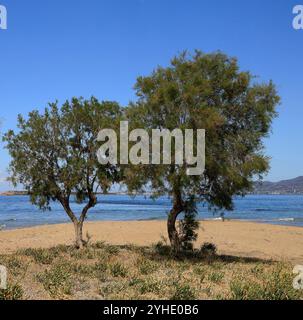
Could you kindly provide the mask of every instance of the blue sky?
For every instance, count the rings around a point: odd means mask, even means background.
[[[33,109],[43,109],[47,102],[57,100],[62,101],[73,96],[89,97],[94,94],[97,98],[117,100],[125,106],[130,100],[135,99],[133,88],[137,76],[148,74],[158,65],[167,65],[171,57],[185,49],[192,50],[196,48],[206,52],[221,50],[230,55],[238,57],[241,67],[259,76],[260,81],[274,80],[283,102],[279,108],[280,116],[273,124],[273,134],[266,141],[266,152],[272,159],[272,168],[267,178],[274,181],[303,175],[303,123],[303,30],[295,31],[292,27],[292,10],[295,4],[303,4],[303,0],[229,0],[88,0],[84,1],[74,0],[0,0],[0,4],[5,5],[8,12],[8,31],[0,30],[0,107],[1,131],[16,127],[17,113],[26,114]],[[9,188],[3,181],[9,161],[9,157],[1,142],[0,147],[0,191]]]

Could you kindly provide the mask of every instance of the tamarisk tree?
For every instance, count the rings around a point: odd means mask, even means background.
[[[264,154],[262,139],[269,134],[272,121],[276,115],[276,110],[279,100],[275,87],[272,82],[261,84],[255,82],[254,77],[248,72],[240,70],[236,59],[219,52],[208,54],[197,51],[191,56],[185,53],[176,57],[171,61],[171,65],[165,68],[159,67],[149,76],[139,77],[135,87],[139,99],[128,107],[127,115],[132,126],[147,129],[167,129],[171,132],[177,128],[183,131],[187,129],[205,129],[206,133],[205,164],[205,172],[200,175],[187,175],[189,166],[185,163],[181,165],[174,162],[170,164],[133,166],[127,170],[127,183],[130,191],[136,192],[147,186],[151,190],[154,198],[166,194],[170,195],[172,199],[172,207],[168,215],[167,226],[168,234],[173,250],[178,253],[183,247],[182,241],[195,240],[196,236],[185,224],[187,219],[194,229],[193,215],[196,211],[194,202],[202,202],[208,205],[210,209],[233,210],[233,195],[245,195],[252,188],[254,178],[262,176],[269,168],[269,159]],[[188,215],[179,229],[175,226],[177,219],[182,212]],[[171,159],[174,159],[178,150],[172,147]],[[198,150],[196,144],[193,150]]]
[[[41,115],[37,110],[30,113],[26,120],[20,115],[18,119],[18,132],[9,131],[3,136],[12,159],[10,164],[11,180],[14,185],[22,184],[28,192],[32,203],[45,210],[51,210],[51,200],[59,202],[74,225],[75,231],[76,246],[81,249],[85,244],[83,237],[83,225],[89,210],[97,204],[97,191],[106,192],[112,184],[119,181],[120,172],[117,166],[109,164],[105,165],[99,164],[96,154],[99,146],[97,140],[97,136],[100,129],[105,128],[115,129],[119,126],[120,108],[116,102],[99,102],[95,97],[88,100],[74,98],[66,102],[59,108],[57,103],[50,104]],[[70,203],[73,196],[78,204],[83,204],[82,211],[78,214],[73,211]]]

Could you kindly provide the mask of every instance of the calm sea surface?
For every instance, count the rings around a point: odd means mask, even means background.
[[[233,220],[238,220],[253,221],[265,223],[295,226],[303,226],[303,196],[275,195],[253,195],[243,198],[235,199],[235,210],[232,212],[225,212],[225,218]],[[126,195],[107,195],[99,197],[99,204],[89,212],[87,221],[116,220],[146,220],[165,219],[170,208],[171,203],[170,199],[164,197],[155,201],[143,196],[132,198]],[[0,225],[2,229],[11,229],[31,226],[69,222],[68,218],[59,204],[55,203],[52,204],[52,211],[43,212],[31,205],[28,196],[14,196],[12,197],[0,197]],[[204,219],[217,219],[221,216],[219,213],[215,215],[199,204],[199,218]],[[78,214],[82,207],[72,202],[72,207]]]

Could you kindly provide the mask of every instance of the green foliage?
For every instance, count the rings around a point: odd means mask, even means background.
[[[110,255],[117,255],[119,252],[119,248],[116,246],[110,245],[106,245],[104,248],[105,252],[109,254]]]
[[[27,121],[19,114],[18,125],[19,130],[17,134],[12,130],[6,133],[4,139],[12,159],[10,166],[11,172],[11,180],[14,184],[21,183],[31,195],[32,202],[47,210],[51,199],[58,200],[59,195],[71,195],[71,191],[75,191],[79,202],[83,202],[87,197],[92,180],[105,190],[111,185],[117,176],[117,174],[112,166],[102,166],[98,163],[96,154],[99,146],[96,140],[100,128],[111,128],[118,124],[120,112],[119,104],[112,102],[99,102],[95,97],[88,100],[74,98],[70,101],[66,101],[60,109],[57,103],[53,103],[41,114],[37,111],[30,112]]]
[[[93,269],[95,277],[101,281],[105,280],[106,278],[106,273],[109,268],[109,265],[107,261],[98,260],[100,261],[96,262]]]
[[[252,188],[255,177],[261,177],[269,169],[269,159],[263,154],[263,138],[268,136],[273,119],[277,115],[276,107],[280,100],[273,83],[258,84],[249,72],[240,70],[237,60],[220,52],[205,54],[197,50],[192,56],[184,53],[174,58],[168,67],[157,67],[150,76],[138,78],[135,87],[138,98],[138,102],[130,104],[126,112],[126,116],[130,121],[130,128],[143,128],[149,131],[164,128],[172,131],[177,128],[183,131],[187,129],[206,129],[206,166],[204,174],[197,176],[187,176],[187,170],[190,166],[186,164],[178,165],[173,162],[169,165],[147,165],[129,166],[125,171],[127,186],[132,193],[144,190],[147,186],[152,190],[152,197],[158,197],[168,193],[173,199],[173,208],[169,217],[170,225],[175,224],[175,216],[185,212],[185,201],[189,195],[193,195],[196,201],[205,202],[212,209],[233,210],[233,195],[245,195]],[[169,230],[171,241],[175,236],[175,227]],[[172,159],[175,158],[174,141],[172,141]],[[194,139],[194,152],[198,151],[196,139]],[[189,214],[189,220],[193,223],[193,216]],[[175,240],[175,246],[180,245]]]
[[[122,264],[118,262],[116,262],[110,266],[110,271],[112,276],[115,277],[121,277],[123,278],[127,276],[128,272],[127,268]]]
[[[201,246],[200,251],[200,255],[203,257],[213,257],[215,256],[217,252],[217,248],[215,244],[211,243],[205,243]]]
[[[23,262],[23,260],[16,255],[12,255],[8,260],[6,265],[9,271],[9,273],[15,276],[23,276],[25,273],[27,269],[28,265]]]
[[[171,300],[194,300],[196,299],[196,295],[193,289],[188,285],[181,285],[177,283],[175,286],[175,291],[171,298]]]
[[[110,283],[103,284],[100,289],[100,294],[106,297],[107,297],[112,294],[113,295],[116,297],[119,297],[119,294],[123,294],[123,293],[125,289],[125,284],[118,280]]]
[[[0,289],[0,301],[3,300],[22,300],[23,296],[23,290],[21,286],[17,284],[11,285],[9,284],[7,288],[8,289]]]
[[[237,60],[221,53],[205,54],[198,51],[191,57],[184,53],[173,59],[169,67],[156,69],[151,76],[137,78],[136,88],[139,99],[137,103],[130,106],[128,111],[129,117],[133,123],[149,129],[164,128],[172,130],[176,128],[185,129],[206,129],[206,171],[202,177],[187,177],[186,172],[187,166],[179,167],[175,165],[150,166],[144,170],[137,168],[136,172],[139,176],[139,186],[143,181],[151,181],[156,196],[167,192],[172,193],[174,185],[178,182],[180,189],[188,194],[199,195],[211,204],[229,209],[232,207],[232,196],[247,191],[251,186],[253,176],[264,173],[268,166],[268,159],[261,153],[262,147],[262,138],[268,134],[272,120],[276,116],[275,108],[279,100],[273,83],[259,85],[253,82],[253,76],[248,72],[240,71]],[[130,183],[130,187],[135,186],[136,182]]]
[[[154,245],[153,248],[156,253],[162,256],[169,256],[171,253],[171,248],[165,244],[161,241],[160,241]]]
[[[157,264],[154,263],[147,259],[141,258],[139,260],[138,258],[137,264],[139,272],[143,275],[147,275],[152,273],[157,270]]]
[[[97,256],[97,252],[93,249],[89,247],[86,247],[81,250],[78,250],[75,248],[72,250],[70,252],[71,257],[73,257],[77,259],[89,259],[91,260],[96,258]]]
[[[93,267],[89,265],[85,265],[78,263],[71,265],[71,271],[76,274],[82,276],[91,276],[92,272],[94,271],[94,269]]]
[[[297,290],[293,289],[293,275],[281,265],[279,265],[274,268],[270,274],[263,275],[260,281],[246,279],[242,276],[232,280],[230,284],[231,299],[236,300],[296,300],[302,298],[302,294]]]
[[[162,283],[149,278],[147,278],[141,282],[139,286],[140,294],[153,293],[158,294],[160,293],[163,286],[163,284]]]
[[[303,299],[302,291],[294,289],[292,285],[294,277],[291,265],[268,261],[256,261],[245,258],[218,256],[212,261],[202,257],[196,252],[189,251],[177,258],[169,254],[163,256],[150,247],[118,246],[119,250],[118,254],[113,256],[105,253],[105,244],[98,248],[99,244],[95,244],[88,250],[76,250],[72,247],[64,246],[46,249],[51,256],[55,251],[59,256],[49,265],[40,264],[40,260],[32,259],[31,255],[26,256],[20,251],[12,255],[0,255],[0,263],[8,267],[9,283],[7,290],[0,290],[0,299],[50,299],[49,295],[56,299],[77,299],[81,298],[106,299],[182,299],[260,299],[264,300]],[[74,256],[72,252],[86,252],[90,251],[89,255]],[[21,267],[22,272],[11,272]],[[92,252],[95,259],[89,259]],[[28,265],[30,261],[29,266],[26,270],[22,268]]]
[[[193,249],[193,242],[197,240],[198,235],[196,231],[199,227],[199,223],[196,219],[198,212],[196,204],[194,197],[191,197],[186,201],[185,206],[184,213],[184,217],[179,223],[179,233],[180,237],[181,247],[184,251],[192,251]]]
[[[207,275],[207,269],[204,267],[199,266],[195,266],[193,269],[194,274],[196,274],[198,276],[201,283],[204,281]]]
[[[32,111],[26,119],[19,115],[18,120],[18,134],[11,130],[6,133],[3,139],[11,157],[10,170],[11,174],[10,179],[14,185],[21,184],[30,194],[31,202],[44,210],[50,210],[50,200],[60,202],[69,217],[78,228],[76,235],[77,245],[81,248],[83,244],[82,233],[82,226],[89,209],[95,206],[97,202],[96,191],[99,187],[104,193],[116,182],[120,180],[120,173],[117,167],[110,164],[102,165],[98,162],[97,151],[101,143],[97,142],[97,137],[101,128],[115,129],[119,126],[121,111],[119,105],[114,102],[100,102],[94,96],[89,100],[73,98],[70,102],[66,101],[60,109],[57,102],[49,104],[43,113]],[[70,199],[73,194],[78,203],[85,203],[79,220],[70,207]]]
[[[256,277],[262,279],[264,276],[264,266],[259,264],[255,265],[251,270],[251,273]]]
[[[57,252],[48,250],[48,249],[37,248],[37,249],[31,248],[33,249],[29,249],[21,250],[20,253],[26,256],[32,257],[35,261],[35,262],[47,265],[51,264],[53,261],[57,256],[58,255]]]
[[[208,276],[208,280],[209,280],[214,283],[218,283],[222,282],[222,281],[224,278],[224,274],[223,272],[215,271],[211,273]]]
[[[65,295],[70,295],[72,287],[72,275],[71,271],[72,267],[66,263],[55,264],[50,270],[45,270],[45,272],[37,275],[38,280],[42,283],[46,291],[48,291],[50,295],[54,298],[59,298]]]
[[[98,249],[102,249],[106,247],[106,242],[104,241],[98,241],[94,243],[93,246],[93,247]]]

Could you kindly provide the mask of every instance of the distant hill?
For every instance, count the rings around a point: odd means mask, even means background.
[[[0,193],[0,196],[19,196],[28,195],[28,192],[26,191],[6,191],[8,192],[4,192]]]
[[[303,194],[303,176],[301,176],[296,178],[287,180],[283,180],[278,182],[271,182],[267,181],[259,182],[255,182],[253,194]],[[0,196],[8,196],[25,195],[29,194],[25,191],[9,191],[7,192],[0,193]],[[127,192],[112,192],[111,194],[127,194]]]
[[[303,194],[303,176],[301,176],[296,178],[287,180],[283,180],[278,182],[270,182],[266,181],[262,182],[257,182],[255,183],[254,192],[252,193],[259,194]]]

